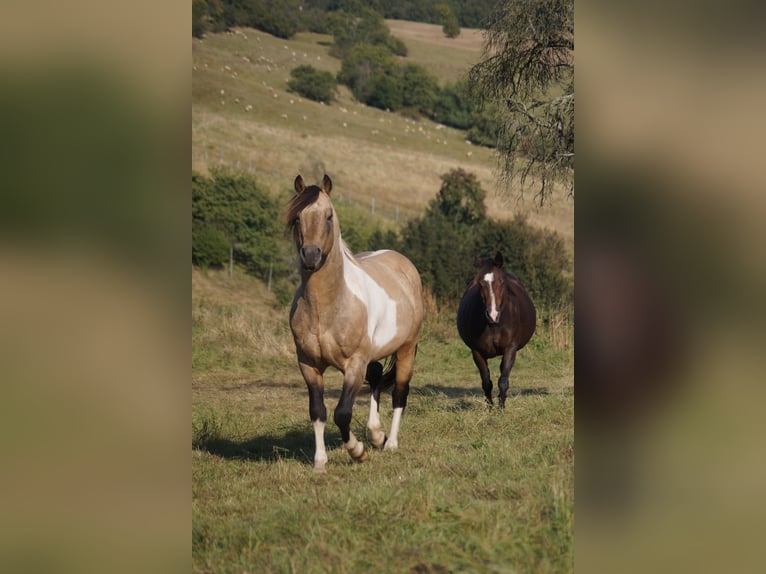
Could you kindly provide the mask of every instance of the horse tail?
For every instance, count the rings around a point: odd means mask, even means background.
[[[386,392],[394,385],[396,377],[396,354],[393,354],[385,360],[385,367],[378,361],[374,361],[368,364],[365,377],[365,381],[370,385],[372,391]]]

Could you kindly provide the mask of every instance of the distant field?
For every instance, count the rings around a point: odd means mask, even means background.
[[[493,217],[510,219],[516,211],[528,212],[531,223],[560,231],[571,246],[573,241],[573,202],[559,193],[553,205],[540,210],[530,198],[519,203],[517,191],[499,188],[495,168],[497,163],[492,150],[467,144],[463,133],[425,120],[417,121],[358,104],[343,87],[338,102],[323,106],[285,91],[290,69],[304,63],[335,73],[341,62],[327,55],[331,37],[314,34],[299,34],[289,42],[252,29],[237,29],[230,33],[216,34],[192,41],[192,168],[205,173],[208,167],[221,164],[254,172],[261,183],[274,192],[290,189],[292,180],[299,172],[308,180],[317,181],[325,171],[332,176],[338,193],[368,206],[374,198],[379,216],[392,218],[396,212],[404,219],[419,215],[439,189],[441,175],[459,166],[474,173],[488,192],[488,206]],[[410,60],[429,66],[443,81],[466,71],[479,57],[479,32],[464,30],[453,46],[438,26],[390,21],[394,33],[403,38],[410,48]]]
[[[460,35],[456,38],[450,39],[445,36],[440,25],[395,20],[385,20],[394,36],[404,41],[408,49],[407,60],[422,66],[438,77],[442,83],[448,81],[453,82],[458,79],[464,77],[468,69],[478,61],[483,47],[483,36],[481,30],[471,29],[461,29]]]

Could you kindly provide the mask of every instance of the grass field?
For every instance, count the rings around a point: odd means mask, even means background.
[[[297,367],[287,312],[261,282],[236,271],[231,280],[224,272],[192,270],[192,499],[194,572],[272,572],[571,572],[573,568],[573,368],[572,327],[568,323],[541,325],[529,345],[520,352],[511,377],[511,392],[504,412],[487,410],[470,353],[456,335],[454,311],[430,308],[421,337],[412,388],[395,453],[372,451],[367,462],[355,465],[341,448],[338,430],[330,420],[326,432],[329,460],[325,476],[312,473],[314,438],[308,415],[308,397]],[[260,184],[275,193],[289,189],[297,172],[316,182],[326,170],[334,180],[334,194],[366,206],[374,197],[377,217],[390,218],[395,210],[404,218],[418,215],[440,188],[440,175],[458,166],[475,173],[489,193],[488,203],[492,217],[509,218],[521,209],[531,223],[557,230],[573,245],[572,202],[561,195],[545,210],[496,190],[492,151],[468,145],[459,131],[361,106],[342,88],[337,103],[327,106],[301,99],[284,90],[290,68],[303,62],[334,72],[341,64],[327,55],[329,37],[304,33],[287,42],[250,29],[193,39],[192,169],[203,172],[218,164],[254,172]],[[391,21],[392,31],[409,45],[411,59],[428,67],[444,81],[458,77],[478,56],[477,35],[465,32],[452,44],[443,37],[440,27]],[[369,395],[364,388],[357,400],[351,429],[364,438]],[[325,377],[327,409],[331,413],[340,394],[341,374],[329,370]],[[390,397],[383,397],[380,416],[386,430],[391,422]],[[490,363],[496,380],[500,361]]]
[[[454,335],[454,313],[432,313],[425,324],[397,453],[371,451],[367,462],[356,465],[341,447],[338,430],[330,421],[326,434],[329,458],[327,475],[314,475],[311,468],[314,440],[308,417],[308,396],[295,362],[286,309],[279,307],[260,282],[240,275],[229,281],[225,273],[193,270],[193,432],[192,469],[193,555],[195,572],[566,572],[572,570],[573,484],[573,397],[571,333],[543,330],[521,351],[511,377],[511,393],[504,412],[486,409],[477,373],[467,348]],[[364,389],[357,400],[352,427],[357,436],[364,437],[369,395]],[[330,413],[340,393],[341,374],[328,370],[326,401]],[[385,428],[390,421],[390,398],[383,397],[381,413]]]

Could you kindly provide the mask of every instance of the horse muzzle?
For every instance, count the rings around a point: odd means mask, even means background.
[[[496,325],[499,323],[500,315],[500,311],[495,311],[494,317],[490,309],[485,309],[485,316],[486,320],[489,325]]]
[[[321,249],[316,245],[306,245],[300,248],[299,253],[302,265],[305,270],[316,271],[321,266],[323,259]]]

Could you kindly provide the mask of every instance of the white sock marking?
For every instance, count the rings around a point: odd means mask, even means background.
[[[367,426],[370,432],[370,437],[374,446],[379,448],[385,439],[385,435],[381,427],[378,409],[378,402],[373,393],[371,393],[370,404],[370,411]]]
[[[318,420],[313,422],[316,448],[315,450],[314,465],[314,471],[324,471],[325,464],[328,459],[325,448],[324,435],[325,423]]]
[[[390,434],[385,446],[383,450],[396,450],[398,447],[398,433],[403,409],[401,406],[394,409],[392,418]]]

